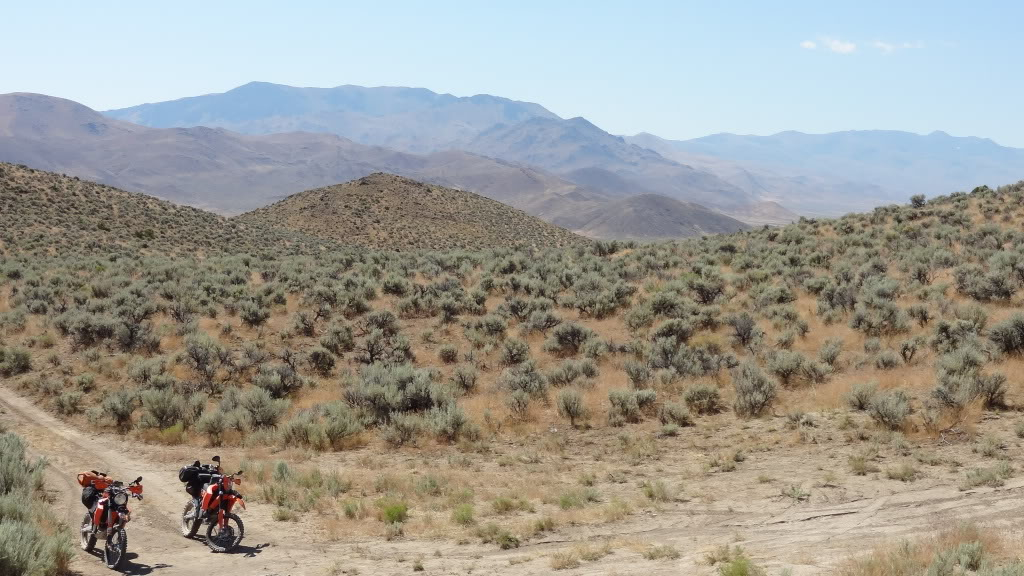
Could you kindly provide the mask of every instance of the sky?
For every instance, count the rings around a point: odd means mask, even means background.
[[[72,99],[99,110],[228,90],[254,80],[301,86],[413,86],[461,96],[483,93],[536,102],[564,117],[582,116],[615,135],[648,132],[676,140],[723,132],[764,135],[789,130],[817,133],[855,129],[903,130],[925,134],[938,129],[958,136],[988,137],[1003,145],[1024,147],[1024,115],[1021,111],[1024,52],[1019,30],[1024,3],[1012,1],[754,1],[448,0],[300,1],[57,2],[38,0],[5,4],[0,46],[4,58],[0,92],[35,92]]]

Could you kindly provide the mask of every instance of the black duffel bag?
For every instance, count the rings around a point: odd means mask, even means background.
[[[179,472],[179,481],[186,483],[194,483],[198,480],[198,476],[201,470],[198,466],[187,466],[181,468]]]
[[[88,486],[83,489],[81,498],[83,505],[87,508],[91,510],[93,506],[98,499],[100,493],[92,486]]]

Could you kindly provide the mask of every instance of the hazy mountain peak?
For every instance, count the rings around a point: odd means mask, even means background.
[[[533,118],[559,119],[541,105],[482,94],[464,97],[436,93],[424,88],[396,87],[368,87],[345,85],[328,88],[296,87],[266,82],[251,82],[226,92],[142,105],[104,112],[109,116],[152,127],[196,126],[201,125],[226,128],[240,133],[263,134],[296,131],[333,133],[363,144],[384,146],[404,151],[423,153],[445,149],[497,124],[514,124]]]

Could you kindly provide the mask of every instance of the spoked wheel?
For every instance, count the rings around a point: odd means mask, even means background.
[[[83,551],[90,552],[93,550],[96,542],[96,537],[91,528],[91,517],[89,513],[86,513],[80,528],[80,546]]]
[[[189,499],[185,505],[182,513],[181,524],[181,532],[184,537],[191,538],[195,536],[201,524],[198,507],[196,505],[196,501]]]
[[[104,552],[104,561],[107,567],[111,569],[118,569],[123,562],[127,553],[127,537],[124,529],[120,528],[112,533],[105,541]]]
[[[207,529],[206,536],[207,545],[215,552],[228,552],[235,548],[241,541],[244,535],[244,525],[240,518],[234,514],[225,514],[223,527],[219,526],[216,521],[211,523]]]

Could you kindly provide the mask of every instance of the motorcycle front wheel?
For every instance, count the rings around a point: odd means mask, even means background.
[[[83,521],[80,528],[80,546],[83,551],[90,552],[93,550],[96,542],[96,536],[92,533],[91,515],[87,512],[84,517]]]
[[[104,547],[104,561],[107,567],[114,570],[119,569],[125,558],[127,553],[127,538],[125,528],[120,528],[116,530],[106,539]]]
[[[225,522],[223,527],[220,527],[216,521],[211,523],[208,527],[206,533],[206,541],[209,548],[215,552],[228,552],[235,548],[241,541],[244,535],[244,524],[238,516],[232,513],[225,514]]]

